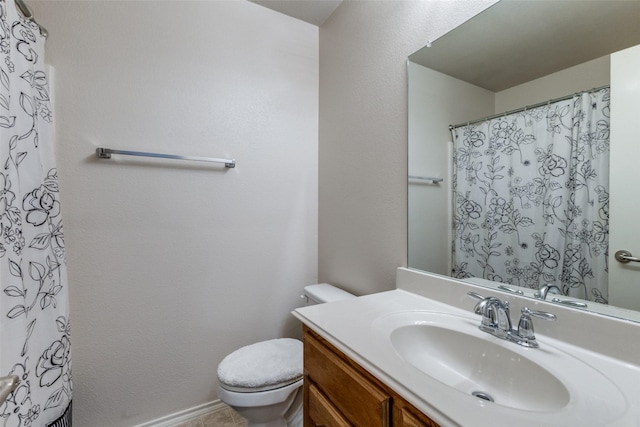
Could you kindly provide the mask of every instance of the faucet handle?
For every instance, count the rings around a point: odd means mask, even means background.
[[[522,307],[522,315],[519,321],[516,339],[521,346],[537,348],[539,346],[535,337],[533,322],[532,317],[534,317],[546,320],[552,321],[556,320],[556,316],[552,313],[541,311],[536,311],[532,310],[527,307]]]
[[[552,321],[557,319],[557,316],[551,313],[542,311],[536,311],[532,310],[527,307],[523,307],[522,310],[522,314],[525,314],[538,318]]]
[[[468,291],[470,292],[467,292],[467,295],[473,298],[478,300],[482,300],[486,298],[484,296],[472,291]]]
[[[490,320],[488,319],[496,316],[493,313],[491,304],[496,302],[501,303],[501,302],[498,298],[489,296],[490,297],[485,297],[475,292],[469,291],[467,295],[480,301],[475,305],[474,310],[475,314],[482,315],[484,320]],[[492,321],[496,321],[493,318]]]
[[[482,303],[486,301],[487,298],[482,295],[472,291],[470,291],[466,294],[470,297],[478,300],[479,302],[475,305],[474,310],[475,314],[482,315],[483,315],[483,304]]]
[[[497,302],[505,309],[508,311],[509,305],[509,301],[501,301],[499,298],[491,296],[487,297],[484,296],[472,291],[468,291],[467,295],[475,299],[479,300],[474,309],[475,314],[483,314],[483,309],[487,308],[487,304],[491,302],[493,303]]]

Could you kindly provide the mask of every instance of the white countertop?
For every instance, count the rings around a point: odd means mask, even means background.
[[[537,427],[542,426],[617,426],[621,427],[640,426],[640,368],[636,365],[565,343],[537,333],[541,349],[529,349],[504,341],[499,345],[512,346],[509,350],[525,352],[545,351],[544,348],[558,348],[603,374],[610,382],[611,390],[601,393],[593,393],[589,396],[588,407],[578,399],[571,398],[571,402],[564,407],[551,411],[525,411],[485,401],[461,392],[438,381],[402,360],[385,341],[380,329],[384,324],[382,317],[409,311],[445,313],[474,319],[480,325],[480,317],[475,315],[469,310],[465,310],[403,290],[399,289],[391,291],[330,303],[295,309],[293,315],[442,426],[468,426],[472,427],[497,426]],[[580,387],[580,379],[576,379],[570,387]],[[500,341],[496,338],[486,334],[488,339]],[[470,299],[468,307],[473,308],[474,302]],[[551,373],[559,367],[549,366]]]

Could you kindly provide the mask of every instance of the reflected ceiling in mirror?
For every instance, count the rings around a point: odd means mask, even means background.
[[[564,1],[528,0],[502,0],[440,38],[410,56],[412,62],[495,92],[500,91],[638,44],[640,37],[640,1],[592,1],[568,0]]]

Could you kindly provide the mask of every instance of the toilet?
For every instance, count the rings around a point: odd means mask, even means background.
[[[279,338],[260,342],[243,347],[226,356],[218,366],[218,397],[242,416],[248,420],[248,427],[301,427],[303,423],[303,345],[300,340],[288,338]],[[305,286],[302,297],[309,305],[329,302],[356,297],[351,294],[326,283]]]

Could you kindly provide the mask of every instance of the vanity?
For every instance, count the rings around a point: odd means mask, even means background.
[[[395,290],[342,301],[300,308],[292,313],[304,324],[305,426],[496,426],[640,426],[640,323],[498,292],[476,285],[421,271],[399,268]],[[553,323],[533,317],[538,348],[523,345],[480,329],[483,317],[473,311],[479,304],[478,297],[469,297],[468,292],[479,294],[487,300],[507,303],[515,331],[523,308],[557,316]],[[593,340],[591,334],[598,334],[599,340]]]
[[[360,365],[328,342],[307,326],[304,326],[304,357],[305,375],[304,390],[305,426],[378,426],[382,427],[395,426],[422,426],[435,427],[439,425],[414,407],[392,389],[372,375]]]

